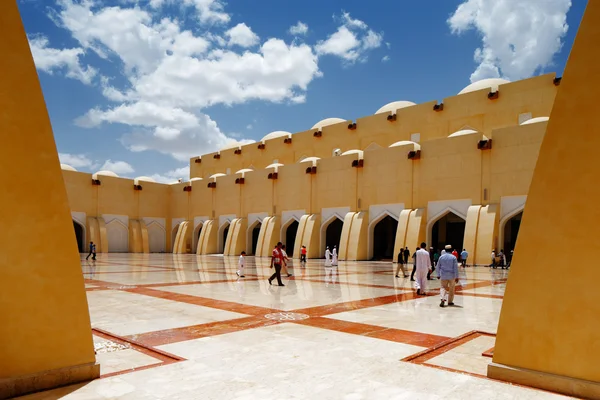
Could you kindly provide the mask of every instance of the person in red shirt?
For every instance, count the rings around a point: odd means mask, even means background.
[[[458,261],[458,253],[455,248],[454,250],[453,248],[452,254]]]
[[[307,249],[306,246],[302,245],[301,249],[301,253],[300,262],[304,264],[301,264],[304,266],[306,262],[307,253]]]
[[[281,248],[283,243],[278,242],[276,247],[272,251],[271,263],[270,268],[275,268],[275,273],[267,280],[271,286],[273,280],[277,277],[278,286],[286,286],[282,283],[281,276],[281,271],[284,257]]]

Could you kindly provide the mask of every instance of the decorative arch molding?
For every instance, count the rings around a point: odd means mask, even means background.
[[[323,208],[321,211],[321,219],[322,223],[321,226],[321,230],[332,222],[335,217],[339,219],[343,222],[346,216],[350,211],[350,207],[340,207],[336,208]]]
[[[404,206],[403,204],[400,204],[401,208],[397,214],[395,214],[395,210],[383,209],[383,211],[379,211],[377,215],[373,217],[370,211],[369,214],[369,220],[367,240],[367,260],[371,260],[373,256],[374,248],[374,230],[377,224],[381,221],[388,216],[399,222],[399,216]],[[374,207],[373,205],[369,208]]]
[[[199,226],[197,225],[203,224],[210,219],[208,216],[198,216],[194,217],[194,231],[196,231],[196,228]]]
[[[517,215],[524,210],[525,205],[527,198],[526,194],[519,196],[505,196],[501,198],[500,203],[500,218],[498,228],[498,243],[495,243],[496,247],[503,246],[504,242],[504,229],[506,224],[508,220]]]
[[[284,241],[287,229],[294,221],[300,223],[302,216],[306,214],[305,210],[293,210],[289,211],[283,211],[281,221],[282,221],[280,231],[280,241]]]
[[[364,150],[364,151],[368,151],[375,150],[383,148],[384,147],[375,142],[371,142]]]
[[[252,213],[248,214],[248,226],[254,226],[257,221],[261,223],[262,223],[264,219],[268,217],[269,214],[267,212],[264,212],[260,213]]]
[[[140,219],[148,226],[153,223],[159,225],[166,233],[166,222],[165,218],[148,217],[144,217]]]
[[[231,224],[232,221],[238,217],[234,214],[230,214],[228,215],[223,215],[219,216],[219,229],[220,231],[224,224]]]
[[[391,216],[396,220],[398,220],[401,212],[404,208],[404,203],[397,203],[395,204],[391,204],[371,205],[369,208],[369,224],[371,224],[375,219],[379,219],[379,221],[387,215]]]
[[[102,216],[106,225],[116,220],[122,223],[125,227],[127,230],[129,227],[129,217],[125,215],[104,214]]]
[[[337,212],[333,213],[330,213],[328,218],[321,218],[322,222],[319,233],[320,243],[320,255],[325,251],[326,243],[326,235],[327,229],[330,224],[338,218],[344,224],[346,215],[350,213],[349,208],[346,208],[348,211],[341,216]],[[340,246],[341,248],[341,243]]]
[[[84,212],[79,212],[71,211],[71,216],[74,221],[81,225],[84,229],[84,233],[85,233],[86,227],[86,220],[87,222],[86,213]],[[85,239],[85,234],[84,237]]]
[[[219,217],[219,226],[217,240],[218,252],[221,253],[225,250],[226,240],[224,240],[223,235],[225,229],[229,227],[228,236],[233,234],[232,227],[233,229],[232,223],[235,218],[236,220],[236,215],[225,215]]]
[[[108,244],[108,253],[112,252],[127,253],[129,250],[129,232],[128,225],[123,222],[120,218],[114,218],[105,223],[106,229],[106,233]]]

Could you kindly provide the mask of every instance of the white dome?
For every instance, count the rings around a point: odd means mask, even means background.
[[[406,145],[413,145],[416,150],[420,150],[420,146],[418,143],[410,141],[398,141],[389,146],[390,148],[392,147],[396,147]]]
[[[520,125],[525,125],[537,123],[541,122],[545,122],[549,120],[549,117],[535,117],[537,118],[532,118],[521,123]]]
[[[60,165],[62,170],[74,171],[75,173],[77,170],[75,168],[67,164],[63,164],[61,163]]]
[[[281,166],[284,166],[284,164],[278,163],[275,163],[271,164],[265,167],[265,169],[270,168],[277,168]]]
[[[138,182],[142,181],[156,183],[156,181],[152,178],[145,176],[140,176],[134,179],[134,184],[139,184]]]
[[[489,88],[492,91],[498,91],[498,86],[503,84],[510,83],[510,81],[504,79],[498,78],[489,78],[487,79],[480,80],[469,85],[460,91],[458,94],[463,94]]]
[[[217,173],[212,175],[208,178],[210,179],[214,179],[218,177],[226,176],[226,174],[222,173]]]
[[[244,168],[246,169],[243,169],[236,171],[236,174],[240,174],[239,173],[243,174],[247,172],[252,172],[255,170],[248,168]]]
[[[267,140],[283,137],[291,137],[292,134],[290,132],[282,131],[274,131],[264,136],[261,140],[263,142]]]
[[[339,123],[343,123],[347,121],[346,120],[339,118],[327,118],[318,122],[314,125],[313,125],[311,129],[321,130],[323,127]]]
[[[409,101],[396,101],[387,104],[382,107],[375,112],[375,114],[378,114],[386,112],[396,113],[398,109],[399,109],[416,105],[417,104]]]
[[[299,161],[300,163],[307,162],[312,162],[313,164],[317,162],[316,161],[320,159],[319,157],[307,157]]]
[[[242,144],[236,141],[234,141],[224,146],[219,150],[221,151],[236,148],[238,148],[242,146]]]
[[[192,179],[191,177],[190,182],[195,181],[203,180],[203,178],[197,177],[193,178]]]
[[[363,154],[364,154],[362,150],[354,149],[346,151],[340,154],[343,156],[345,155],[358,154],[359,156],[359,158],[363,158]]]
[[[466,135],[480,133],[476,131],[471,129],[464,129],[455,132],[449,135],[448,137],[456,137]]]
[[[101,171],[99,171],[94,174],[94,179],[96,179],[95,177],[99,175],[103,176],[118,177],[120,177],[115,173],[111,171],[103,170]]]

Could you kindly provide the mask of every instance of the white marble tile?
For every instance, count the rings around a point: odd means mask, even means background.
[[[162,362],[155,358],[140,352],[133,349],[126,349],[112,352],[100,353],[96,353],[96,361],[100,363],[101,371],[101,375],[133,369],[148,365],[158,364]]]
[[[187,326],[212,322],[246,317],[246,315],[222,310],[183,303],[131,293],[110,290],[87,292],[88,300],[93,327],[100,328],[119,335],[127,335]]]
[[[427,361],[426,363],[454,369],[461,371],[469,372],[485,376],[487,375],[487,366],[492,362],[492,358],[482,356],[482,353],[495,346],[495,337],[481,336],[464,344],[446,352]]]
[[[355,322],[451,337],[455,337],[470,331],[477,330],[492,333],[496,333],[502,301],[498,299],[482,298],[467,296],[455,296],[455,303],[460,307],[439,307],[439,296],[428,296],[406,301],[352,311],[329,315],[327,317],[351,322]]]

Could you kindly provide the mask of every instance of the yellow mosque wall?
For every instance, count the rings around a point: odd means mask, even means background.
[[[600,3],[589,1],[566,67],[564,79],[557,96],[533,175],[511,270],[511,278],[507,284],[499,325],[493,362],[488,369],[489,377],[560,392],[580,398],[600,398],[600,369],[598,365],[598,339],[600,307],[597,294],[598,275],[593,256],[591,262],[577,263],[578,254],[597,254],[595,241],[600,215],[596,200],[598,196],[597,178],[598,172],[596,145],[600,145],[600,134],[596,118],[596,88],[600,87],[600,77],[597,73],[598,65],[597,45],[600,40]],[[567,249],[574,267],[567,272],[560,262],[547,262],[558,249]]]
[[[69,218],[69,206],[51,126],[26,34],[15,1],[6,1],[0,7],[0,52],[4,55],[0,60],[0,110],[0,131],[3,135],[0,150],[0,180],[2,184],[2,206],[0,210],[0,278],[0,351],[0,398],[11,398],[26,393],[93,379],[99,377],[100,367],[96,364],[87,302],[73,228]]]
[[[97,175],[102,185],[93,187],[91,174],[65,170],[63,174],[72,212],[88,216],[87,236],[99,239],[99,252],[124,248],[106,243],[114,240],[115,218],[129,224],[129,250],[138,252],[157,251],[208,254],[224,252],[233,254],[244,249],[251,255],[252,231],[262,220],[257,255],[269,255],[271,245],[284,238],[291,215],[299,224],[295,255],[302,244],[306,244],[310,258],[323,256],[324,236],[332,214],[343,220],[346,213],[361,213],[359,217],[347,219],[343,228],[345,235],[340,243],[340,259],[367,259],[373,256],[374,227],[384,214],[401,221],[394,248],[396,254],[400,247],[415,248],[422,241],[432,241],[431,231],[435,221],[451,211],[465,219],[464,245],[477,263],[488,263],[492,249],[500,250],[503,225],[509,213],[500,204],[508,197],[526,197],[547,122],[518,125],[526,119],[549,116],[558,86],[552,73],[520,81],[500,85],[498,98],[489,100],[490,87],[446,98],[441,111],[433,111],[434,101],[398,109],[390,122],[387,117],[395,113],[385,112],[356,119],[356,129],[349,129],[352,120],[266,140],[251,144],[227,149],[190,159],[191,181],[171,184],[140,182],[143,190],[134,190],[133,179]],[[478,142],[491,139],[491,149],[478,149]],[[453,133],[467,128],[476,132],[448,137]],[[231,236],[228,243],[223,234],[227,225]],[[361,150],[347,155],[339,155],[347,150]],[[414,159],[408,159],[409,152],[419,153]],[[316,157],[313,161],[299,162],[306,157]]]

